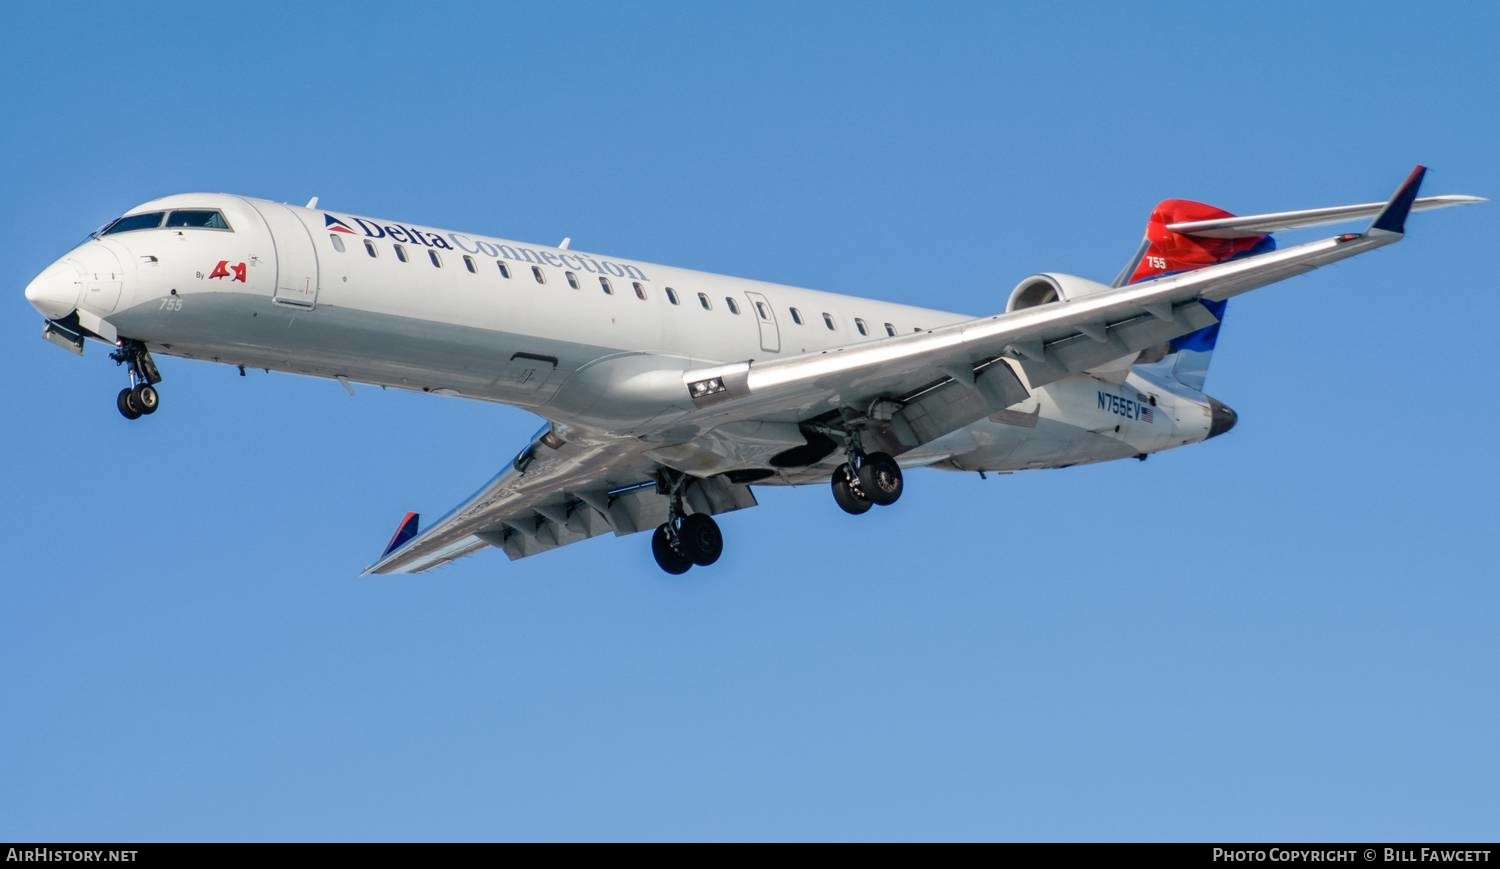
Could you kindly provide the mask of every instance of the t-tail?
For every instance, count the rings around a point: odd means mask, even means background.
[[[1184,272],[1275,250],[1272,232],[1374,217],[1368,232],[1402,233],[1407,213],[1485,201],[1480,197],[1461,195],[1416,196],[1427,170],[1418,165],[1389,201],[1242,216],[1237,216],[1213,206],[1189,200],[1173,199],[1162,201],[1152,210],[1141,247],[1111,285],[1118,287],[1179,272]],[[1137,364],[1158,375],[1168,377],[1202,393],[1227,302],[1202,301],[1220,321],[1140,355]]]
[[[1144,238],[1136,254],[1112,284],[1117,287],[1163,276],[1192,270],[1274,250],[1275,242],[1269,233],[1250,232],[1227,238],[1189,234],[1176,228],[1182,224],[1233,218],[1231,213],[1207,204],[1183,199],[1168,199],[1157,204],[1148,220]],[[1225,301],[1204,303],[1220,322],[1172,340],[1167,344],[1144,353],[1138,362],[1152,372],[1172,379],[1198,391],[1203,391],[1208,369],[1227,305]]]

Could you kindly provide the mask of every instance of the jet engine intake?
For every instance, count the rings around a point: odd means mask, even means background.
[[[1109,291],[1111,287],[1077,276],[1058,273],[1041,273],[1024,279],[1011,291],[1005,309],[1007,313],[1054,302],[1071,300]]]

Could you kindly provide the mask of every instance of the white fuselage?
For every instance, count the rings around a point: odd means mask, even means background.
[[[645,438],[671,451],[674,419],[691,409],[681,382],[682,371],[727,362],[815,352],[962,321],[965,315],[572,251],[221,194],[181,194],[145,203],[125,216],[206,208],[220,212],[229,228],[163,227],[111,232],[90,239],[43,272],[26,294],[49,318],[76,310],[85,329],[142,341],[155,353],[473,398],[525,407],[558,423],[624,439]],[[902,455],[902,464],[997,471],[1060,466],[1139,455],[1202,440],[1209,434],[1211,409],[1203,395],[1132,369],[1120,383],[1081,374],[1037,388],[1025,402]],[[695,473],[718,472],[765,462],[752,446],[706,460],[695,454]],[[785,472],[766,483],[827,479],[827,467]],[[765,454],[788,446],[768,436]],[[793,409],[769,423],[795,423]]]

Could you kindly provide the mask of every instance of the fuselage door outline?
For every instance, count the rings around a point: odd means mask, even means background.
[[[746,291],[745,296],[750,302],[752,311],[759,328],[761,349],[770,353],[779,353],[781,343],[774,309],[768,299],[761,293]]]

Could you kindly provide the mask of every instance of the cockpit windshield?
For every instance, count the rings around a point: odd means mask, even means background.
[[[195,210],[176,210],[171,212],[166,221],[165,226],[171,228],[179,227],[229,230],[230,228],[222,213],[217,210],[197,209]]]
[[[180,209],[169,212],[159,211],[130,215],[118,218],[104,227],[97,235],[111,235],[139,230],[165,227],[170,228],[194,228],[233,231],[221,211],[214,209]]]
[[[166,212],[157,211],[125,216],[117,219],[106,226],[99,234],[103,235],[110,235],[139,230],[160,227]]]

